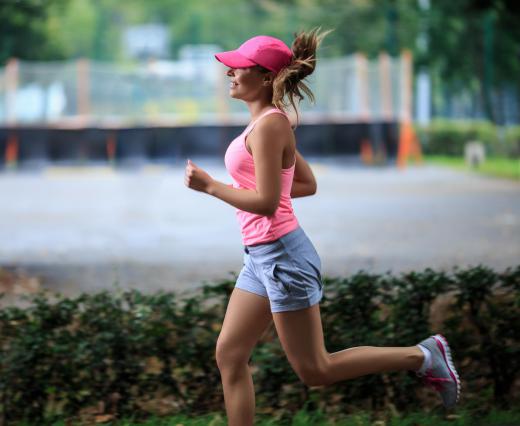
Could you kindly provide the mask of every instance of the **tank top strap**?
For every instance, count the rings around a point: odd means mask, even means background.
[[[289,121],[289,118],[285,112],[277,108],[273,108],[263,113],[253,121],[247,126],[244,132],[244,137],[246,137],[253,129],[257,122],[265,116],[272,113],[279,113],[283,114]]]

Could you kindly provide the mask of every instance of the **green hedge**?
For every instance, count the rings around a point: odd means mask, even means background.
[[[467,142],[476,140],[482,142],[485,146],[487,155],[491,156],[520,158],[520,126],[511,126],[506,128],[502,128],[486,121],[468,121],[442,120],[438,119],[431,122],[431,124],[425,127],[416,126],[416,131],[419,137],[424,154],[447,155],[459,156],[464,155],[464,146]]]
[[[213,285],[206,285],[194,296],[180,300],[174,293],[160,291],[154,294],[144,294],[136,290],[83,294],[76,298],[65,298],[58,294],[52,302],[44,291],[32,296],[29,307],[8,306],[0,309],[0,424],[12,424],[22,419],[39,425],[60,418],[78,419],[90,410],[122,417],[144,418],[156,414],[203,414],[224,410],[220,375],[214,359],[215,346],[234,280],[227,280]],[[395,276],[391,274],[375,275],[361,271],[347,278],[324,277],[324,297],[320,305],[327,351],[334,352],[354,345],[399,346],[413,345],[434,332],[442,332],[450,342],[463,384],[463,403],[476,411],[498,406],[505,408],[519,402],[518,390],[513,385],[517,377],[520,363],[519,327],[520,293],[520,265],[500,273],[480,265],[463,270],[456,268],[450,273],[428,269]],[[435,391],[422,385],[413,372],[405,371],[366,376],[325,387],[310,388],[301,383],[289,364],[272,326],[254,350],[251,361],[258,413],[270,413],[282,424],[302,407],[311,412],[319,408],[331,418],[361,409],[374,411],[390,409],[399,413],[427,407],[439,409],[440,403]]]

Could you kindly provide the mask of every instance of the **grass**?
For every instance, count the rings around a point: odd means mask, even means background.
[[[520,159],[516,159],[499,157],[488,157],[483,164],[476,168],[472,168],[466,164],[463,157],[457,157],[434,155],[425,155],[423,156],[425,163],[449,167],[459,170],[475,172],[481,174],[491,176],[516,180],[520,180]]]
[[[323,413],[318,412],[312,415],[301,411],[297,413],[288,426],[520,426],[520,410],[499,410],[493,409],[485,416],[473,414],[463,409],[459,409],[456,414],[444,416],[437,414],[422,412],[411,413],[402,417],[393,417],[386,422],[382,420],[370,421],[370,413],[362,412],[348,416],[341,420],[334,423],[328,421]],[[194,418],[179,416],[163,418],[153,417],[144,422],[138,423],[131,420],[122,420],[115,422],[97,423],[110,426],[227,426],[226,417],[222,412],[216,414]],[[276,426],[282,423],[275,420],[257,416],[256,426]],[[52,424],[52,426],[65,426],[65,422],[61,421]],[[18,426],[29,426],[29,423],[19,423]]]

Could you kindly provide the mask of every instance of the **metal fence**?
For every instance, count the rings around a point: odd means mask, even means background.
[[[122,64],[104,63],[82,59],[75,61],[47,62],[43,63],[12,60],[0,71],[0,126],[18,126],[37,125],[81,127],[91,126],[182,125],[197,125],[242,124],[248,120],[249,114],[244,103],[230,98],[225,67],[213,58],[186,61],[153,61],[143,64]],[[411,56],[406,51],[399,57],[390,57],[384,53],[376,60],[369,60],[361,54],[338,58],[320,58],[314,73],[308,77],[308,82],[316,97],[316,102],[313,106],[306,100],[300,104],[302,122],[340,122],[399,121],[404,115],[411,115]]]

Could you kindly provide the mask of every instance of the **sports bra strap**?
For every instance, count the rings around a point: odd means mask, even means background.
[[[262,114],[252,122],[249,125],[244,132],[244,136],[247,136],[252,130],[258,121],[265,116],[271,113],[280,113],[284,115],[289,121],[289,118],[285,112],[277,108],[273,108],[269,110],[268,110]]]

